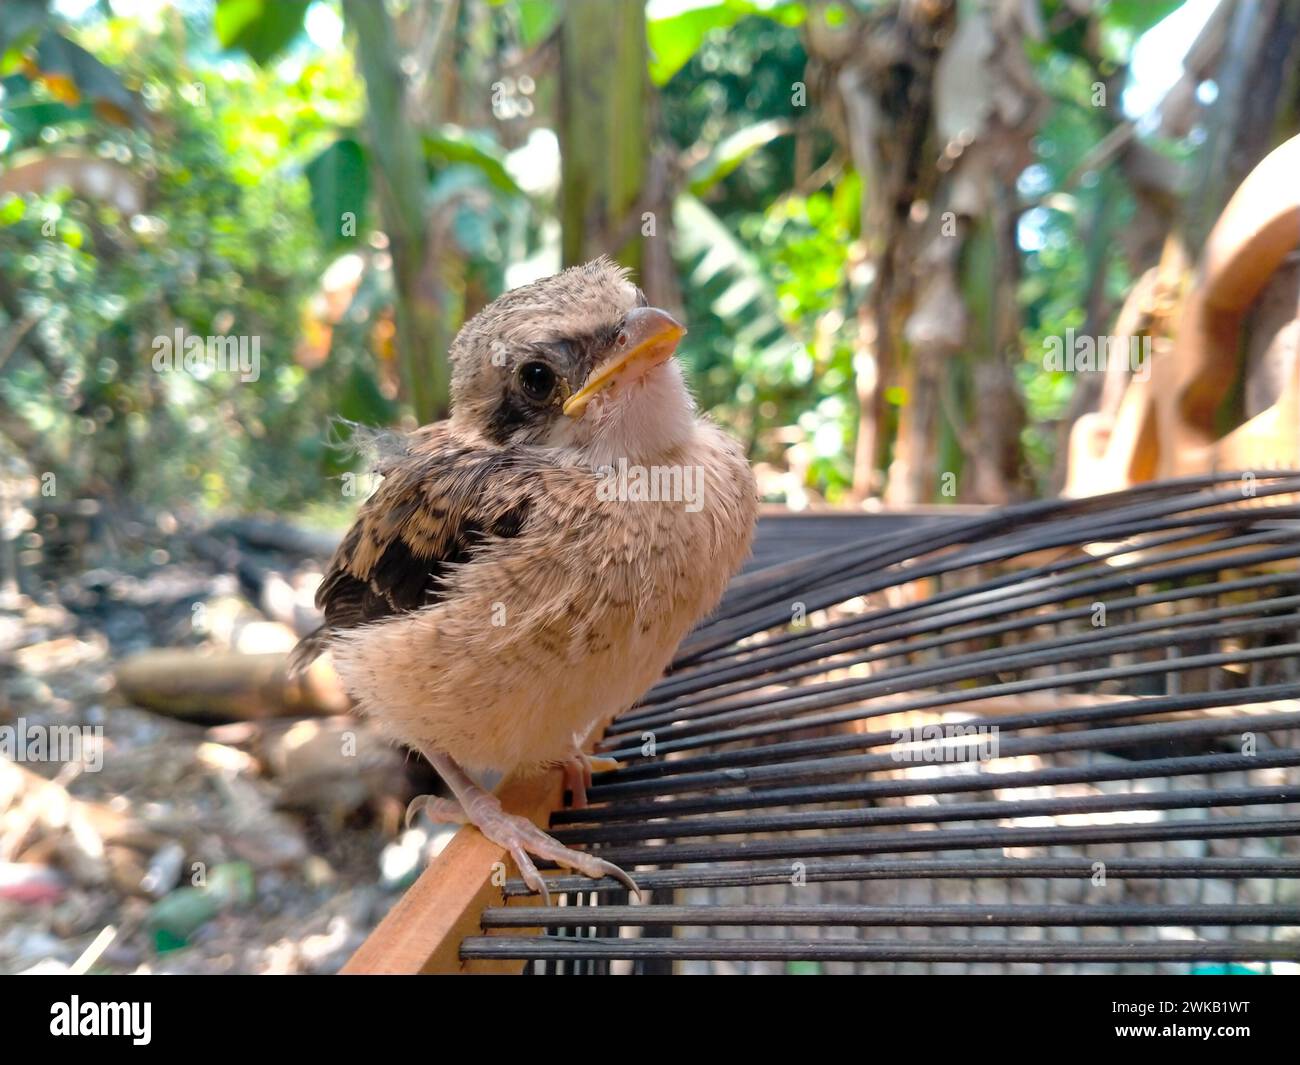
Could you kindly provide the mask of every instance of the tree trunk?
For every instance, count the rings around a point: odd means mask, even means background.
[[[445,238],[426,216],[424,202],[428,176],[418,135],[405,118],[404,81],[398,66],[399,51],[386,5],[368,0],[343,0],[346,19],[356,35],[358,61],[366,83],[369,145],[385,229],[389,238],[395,286],[396,342],[406,396],[419,422],[426,423],[445,416],[449,405],[449,370],[447,354],[460,318]]]
[[[560,80],[559,135],[562,163],[560,203],[563,261],[567,267],[606,253],[639,271],[644,264],[643,232],[666,245],[669,212],[649,203],[646,195],[651,143],[646,31],[643,5],[595,0],[568,0],[560,29]],[[653,211],[653,218],[643,223],[642,211]]]

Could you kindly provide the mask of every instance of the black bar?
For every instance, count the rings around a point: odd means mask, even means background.
[[[1300,961],[1300,942],[1259,941],[1088,943],[1042,942],[976,942],[929,943],[818,939],[813,940],[693,939],[636,939],[481,936],[465,938],[461,947],[461,959],[561,959],[570,958],[771,961],[804,960],[846,961],[977,962],[1105,962],[1184,961],[1193,962]]]
[[[1258,905],[1210,905],[1188,906],[1133,905],[990,905],[910,906],[828,905],[802,906],[775,905],[666,905],[652,906],[489,907],[482,912],[483,928],[577,928],[600,925],[622,928],[666,926],[701,927],[811,926],[816,927],[1116,927],[1125,926],[1190,927],[1300,925],[1300,906]]]
[[[1098,858],[1080,857],[1073,858],[995,859],[860,859],[809,861],[801,872],[805,882],[935,879],[1086,879],[1095,875]],[[1125,857],[1103,859],[1107,879],[1235,879],[1300,878],[1300,859],[1206,858],[1168,858],[1146,859]],[[763,865],[672,869],[637,872],[637,882],[643,893],[695,888],[791,884],[790,864]],[[543,877],[552,894],[589,891],[602,894],[626,891],[624,885],[610,877],[598,880],[576,875]],[[534,894],[521,880],[515,879],[506,882],[504,894],[510,898]]]

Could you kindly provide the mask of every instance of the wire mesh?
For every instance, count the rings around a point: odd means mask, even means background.
[[[643,891],[632,897],[615,882],[556,875],[547,879],[558,908],[514,904],[483,912],[483,934],[463,940],[462,957],[525,959],[534,973],[677,972],[1189,972],[1239,967],[1300,972],[1300,475],[1238,473],[1179,479],[1092,499],[1028,503],[974,516],[839,520],[786,518],[760,525],[758,564],[736,577],[716,614],[687,639],[669,676],[608,728],[598,747],[623,767],[597,776],[587,808],[557,811],[553,832],[632,871]],[[529,894],[513,880],[506,895]]]

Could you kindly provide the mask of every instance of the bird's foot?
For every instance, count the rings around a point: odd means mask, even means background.
[[[526,885],[541,896],[546,904],[550,903],[549,892],[530,855],[534,855],[593,878],[612,877],[639,896],[637,885],[626,872],[609,862],[590,854],[568,848],[525,818],[507,813],[498,799],[475,782],[450,754],[432,749],[424,754],[455,794],[459,804],[456,813],[460,822],[476,826],[485,837],[505,850],[512,856]],[[430,799],[418,809],[436,808],[439,813],[448,813],[446,800]]]
[[[545,905],[550,905],[549,892],[530,855],[538,857],[596,879],[612,877],[639,896],[639,890],[634,880],[619,867],[594,855],[568,848],[525,818],[507,813],[494,801],[495,809],[481,807],[471,812],[471,820],[487,838],[508,850],[528,887],[542,896]]]
[[[481,791],[469,804],[469,812],[455,800],[426,795],[418,796],[408,805],[406,819],[408,829],[415,817],[425,812],[435,821],[474,825],[488,839],[509,851],[526,885],[542,896],[545,905],[550,905],[549,891],[530,854],[596,879],[611,876],[639,896],[639,890],[634,880],[618,866],[590,854],[566,847],[525,818],[507,813],[493,795]]]
[[[582,809],[588,805],[587,790],[591,787],[594,773],[612,771],[622,767],[622,763],[612,758],[590,754],[582,750],[579,744],[579,737],[575,736],[574,751],[562,764],[565,788],[570,792],[572,799],[571,804],[573,808]]]

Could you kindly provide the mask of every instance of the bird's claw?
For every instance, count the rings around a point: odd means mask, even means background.
[[[595,879],[612,877],[640,898],[639,888],[631,877],[619,867],[594,855],[566,847],[526,819],[498,810],[480,818],[476,823],[486,837],[509,851],[525,884],[542,897],[544,904],[550,905],[550,893],[530,856],[536,856]]]
[[[459,803],[454,800],[432,795],[419,795],[410,800],[405,813],[404,826],[408,831],[416,819],[423,813],[427,814],[435,823],[468,824],[467,818]]]

